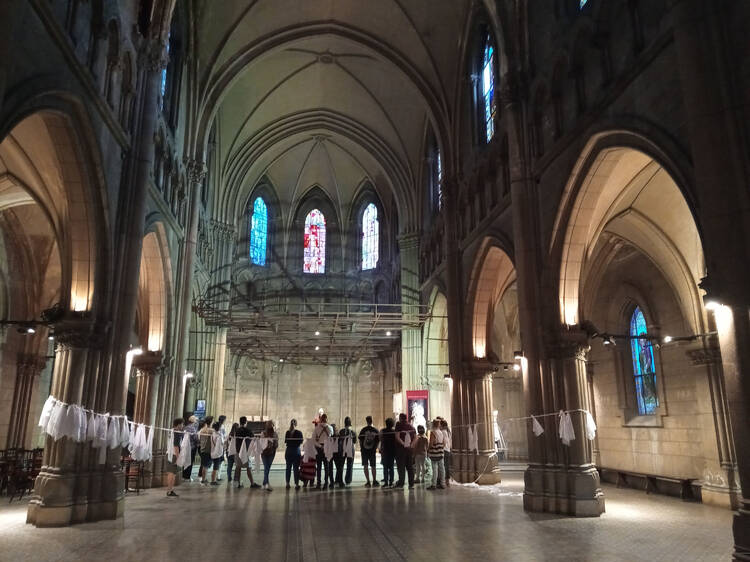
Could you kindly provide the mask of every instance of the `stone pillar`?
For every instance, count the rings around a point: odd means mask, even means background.
[[[133,364],[137,371],[136,387],[133,422],[149,425],[157,425],[157,402],[159,395],[160,381],[162,373],[162,357],[161,352],[146,352],[134,357]],[[164,453],[154,453],[151,461],[144,463],[144,488],[161,486]],[[161,451],[155,435],[154,444],[154,451]]]
[[[187,360],[192,304],[193,281],[197,248],[201,190],[206,171],[205,165],[202,161],[194,160],[187,160],[187,167],[190,195],[189,203],[190,207],[185,238],[182,245],[181,260],[182,265],[178,278],[181,279],[178,305],[174,378],[175,389],[174,394],[173,412],[181,415],[184,409],[186,388],[183,376],[187,367]]]
[[[93,450],[89,443],[78,444],[65,438],[54,441],[47,436],[44,453],[42,470],[37,478],[27,513],[27,522],[40,527],[62,526],[85,521],[116,518],[122,515],[124,478],[117,462],[117,466],[109,466],[110,459],[102,466],[95,463],[98,452]],[[87,313],[69,313],[69,317],[55,326],[56,354],[51,395],[64,402],[98,410],[101,401],[100,390],[106,395],[106,389],[100,380],[99,351],[107,331],[87,317]]]
[[[495,369],[485,360],[476,360],[470,363],[465,364],[459,377],[454,378],[454,404],[453,411],[460,410],[460,421],[454,420],[452,432],[452,477],[459,482],[476,482],[480,484],[492,484],[500,482],[500,473],[493,436],[493,423],[492,374]],[[475,424],[478,435],[478,448],[476,451],[468,449],[468,428]]]
[[[401,300],[405,319],[411,316],[415,317],[419,314],[420,294],[419,265],[419,236],[415,234],[407,234],[400,236],[398,242],[400,251],[401,279]],[[422,336],[420,328],[404,327],[401,332],[402,391],[425,389],[422,374]]]
[[[735,515],[733,523],[735,546],[734,559],[739,560],[750,560],[750,375],[750,352],[747,348],[747,343],[750,339],[750,312],[745,304],[738,306],[720,306],[714,311],[721,352],[729,415],[736,452],[737,466],[742,495],[739,501],[739,508]]]
[[[604,511],[605,505],[598,472],[593,462],[593,444],[585,437],[585,413],[577,411],[570,413],[576,437],[569,445],[563,445],[558,435],[558,421],[556,415],[538,419],[546,431],[539,438],[530,432],[529,441],[536,444],[537,455],[541,446],[543,454],[535,458],[536,463],[528,468],[525,477],[524,508],[530,511],[550,512],[578,516],[600,516]],[[592,400],[590,395],[586,365],[586,354],[589,349],[585,333],[577,331],[564,331],[550,352],[550,368],[544,373],[550,375],[543,378],[543,394],[541,402],[534,405],[538,410],[531,410],[531,414],[543,414],[565,410],[592,410]]]
[[[46,358],[35,354],[19,353],[17,359],[16,379],[11,414],[9,420],[9,426],[7,448],[26,448],[27,429],[29,425],[30,406],[37,377],[42,371],[46,364]]]

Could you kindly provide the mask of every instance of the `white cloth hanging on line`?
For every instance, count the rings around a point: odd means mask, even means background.
[[[45,402],[41,412],[40,419],[38,424],[41,429],[43,433],[47,433],[47,427],[51,414],[56,402],[57,402],[55,398],[50,395]]]
[[[112,416],[109,421],[109,425],[107,435],[107,445],[109,449],[114,449],[120,446],[120,433],[119,420],[116,416]]]
[[[261,457],[262,453],[268,445],[269,439],[267,438],[254,438],[253,441],[254,448],[253,453],[254,463],[253,467],[260,467],[262,464]]]
[[[314,440],[311,438],[307,438],[303,443],[303,460],[308,461],[316,458],[317,454],[317,451],[315,447]]]
[[[543,432],[544,434],[544,429],[537,419],[532,415],[531,417],[532,423],[532,431],[536,437],[539,437]]]
[[[249,456],[248,453],[248,449],[247,445],[248,439],[244,437],[239,453],[239,458],[242,464],[247,464]]]
[[[596,436],[596,432],[597,428],[596,424],[592,415],[589,411],[585,411],[586,421],[586,435],[589,440],[594,440]]]
[[[180,446],[180,451],[175,464],[180,467],[184,468],[192,464],[191,453],[190,435],[188,432],[184,432],[182,440]]]
[[[236,438],[233,436],[228,437],[227,455],[228,457],[237,455],[236,444]]]
[[[330,462],[333,458],[334,453],[337,448],[337,444],[335,440],[329,437],[328,437],[324,443],[324,453],[327,461]]]
[[[147,442],[144,424],[136,424],[135,436],[130,445],[130,453],[132,458],[137,461],[142,461],[146,460],[146,450]]]
[[[169,433],[166,451],[166,455],[167,459],[170,463],[173,462],[174,454],[174,430],[172,429]]]
[[[214,459],[223,458],[224,450],[224,444],[223,439],[220,433],[215,432],[211,437],[212,446],[211,444],[211,458]]]
[[[60,402],[56,402],[53,407],[50,416],[47,427],[47,434],[51,436],[54,441],[58,441],[62,437],[61,428],[61,419],[65,413],[65,406]]]
[[[469,427],[469,440],[468,444],[469,450],[478,453],[478,433],[477,424],[473,424],[473,425]]]
[[[568,412],[560,410],[559,415],[559,436],[565,446],[569,446],[571,441],[575,440],[575,434],[570,415]]]
[[[121,419],[121,424],[119,440],[121,447],[128,447],[131,439],[130,434],[130,423],[125,416]]]
[[[153,442],[155,429],[151,426],[146,426],[146,431],[147,429],[148,434],[144,451],[144,460],[148,461],[152,461],[153,451]]]
[[[353,458],[354,456],[354,448],[353,441],[351,435],[344,438],[343,449],[344,457]]]

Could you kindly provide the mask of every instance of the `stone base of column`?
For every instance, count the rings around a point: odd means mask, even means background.
[[[155,488],[164,486],[165,475],[163,471],[166,455],[162,453],[158,454],[154,454],[151,461],[143,468],[146,470],[145,479],[149,483],[143,487]]]
[[[120,470],[106,473],[87,474],[43,472],[36,479],[34,490],[27,512],[27,523],[40,527],[53,527],[68,526],[77,523],[116,519],[124,514],[124,500],[122,491],[125,480]],[[96,489],[96,494],[89,496],[84,492]]]
[[[605,510],[605,503],[598,472],[593,466],[587,467],[540,467],[536,466],[527,468],[524,475],[525,487],[523,501],[525,511],[555,513],[580,517],[599,517]]]
[[[489,485],[501,482],[501,475],[497,457],[494,451],[489,451],[477,453],[464,451],[458,451],[452,450],[452,458],[451,477],[458,482],[463,483],[475,482],[481,485]]]
[[[742,507],[735,513],[733,523],[734,547],[734,553],[733,560],[750,562],[750,500],[743,500],[744,507]]]
[[[739,483],[739,478],[736,470],[736,466],[726,465],[713,472],[708,470],[704,471],[704,475],[701,486],[701,499],[702,503],[735,510],[740,507],[742,499],[742,493]]]

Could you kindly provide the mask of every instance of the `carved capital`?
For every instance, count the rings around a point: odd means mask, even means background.
[[[717,364],[721,362],[721,353],[719,348],[714,346],[709,347],[705,347],[697,349],[691,349],[686,351],[686,355],[690,358],[691,364],[695,366]]]
[[[581,330],[566,330],[549,346],[550,356],[559,359],[574,359],[584,361],[587,359],[587,354],[590,349],[587,334]]]
[[[55,341],[57,349],[69,349],[76,348],[101,349],[105,344],[108,326],[103,326],[88,318],[66,318],[54,325],[54,329]]]
[[[202,183],[207,172],[206,166],[204,162],[194,159],[187,159],[185,163],[188,180],[193,183]]]
[[[46,357],[35,354],[18,353],[17,358],[17,376],[24,377],[33,378],[41,373],[45,366],[47,361]]]
[[[163,361],[163,357],[161,351],[147,351],[140,355],[136,355],[133,359],[133,365],[137,370],[139,376],[159,376],[163,371],[165,366]]]
[[[224,240],[232,240],[235,235],[235,229],[234,225],[220,221],[216,220],[211,220],[211,226],[216,235],[220,238]]]
[[[140,64],[144,65],[149,72],[160,72],[168,65],[169,59],[165,43],[157,39],[151,39],[145,43],[140,53]]]

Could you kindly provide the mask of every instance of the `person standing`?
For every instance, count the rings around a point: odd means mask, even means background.
[[[173,422],[172,431],[173,429],[172,452],[172,460],[166,459],[165,471],[167,476],[167,491],[166,495],[169,497],[178,497],[178,494],[174,490],[175,479],[179,469],[176,463],[177,458],[180,453],[180,446],[184,431],[184,420],[181,418],[176,418]]]
[[[392,487],[394,483],[394,463],[396,452],[396,436],[394,428],[394,422],[392,418],[388,418],[385,422],[386,426],[380,431],[380,451],[384,473],[384,478],[383,487],[386,488]]]
[[[451,441],[452,436],[446,420],[441,418],[440,423],[440,428],[444,437],[443,442],[444,456],[445,486],[450,486],[451,464]]]
[[[299,476],[301,456],[300,448],[303,441],[303,435],[301,431],[297,429],[297,420],[292,418],[289,429],[285,434],[285,443],[286,449],[285,453],[286,469],[285,477],[286,479],[286,488],[290,489],[290,477],[293,471],[295,486],[296,491],[300,489],[299,480]]]
[[[408,483],[410,490],[414,486],[414,471],[411,444],[416,437],[416,432],[413,426],[408,423],[406,414],[399,414],[399,421],[396,425],[395,429],[396,433],[396,460],[399,478],[394,487],[404,487],[404,472],[408,477]]]
[[[412,452],[414,459],[415,474],[414,477],[414,483],[418,484],[423,482],[425,478],[425,462],[428,446],[428,440],[425,434],[425,428],[422,424],[417,427],[418,434],[412,445]]]
[[[266,422],[265,427],[261,435],[262,438],[267,440],[266,445],[261,454],[264,469],[263,488],[267,491],[273,491],[269,481],[270,470],[278,447],[278,436],[275,431],[274,422],[270,420]]]
[[[201,484],[206,485],[208,484],[207,475],[212,466],[211,452],[213,431],[212,425],[213,421],[213,416],[208,416],[205,420],[201,421],[201,428],[198,433],[199,439],[199,451],[201,462],[201,466],[199,472],[199,476],[201,479]]]
[[[212,426],[210,457],[212,465],[211,484],[212,486],[216,486],[220,485],[218,477],[224,457],[224,440],[221,433],[221,425],[219,422],[215,422]]]
[[[237,488],[242,488],[241,478],[242,468],[246,468],[248,477],[252,488],[259,488],[260,486],[254,482],[250,463],[242,460],[240,454],[243,443],[245,443],[245,447],[248,447],[250,443],[248,438],[252,437],[251,431],[247,426],[247,418],[243,415],[239,421],[239,426],[235,432],[236,438],[236,443],[237,456],[235,460],[236,469],[235,470],[235,481],[237,484]]]
[[[198,428],[198,420],[196,416],[192,415],[188,419],[188,424],[184,427],[184,431],[190,435],[190,442],[191,448],[190,457],[191,461],[190,464],[183,469],[183,480],[187,481],[191,481],[192,468],[195,461],[196,454],[199,448]]]
[[[372,416],[368,415],[366,418],[366,426],[362,428],[359,434],[360,449],[366,481],[365,487],[370,487],[371,485],[375,487],[379,486],[376,474],[376,453],[379,442],[379,432],[372,424]],[[368,464],[371,468],[372,476],[372,485],[371,483],[368,468]]]
[[[323,490],[327,490],[328,485],[330,466],[326,458],[324,449],[326,441],[330,438],[330,429],[327,420],[327,414],[321,414],[318,422],[314,429],[313,436],[314,443],[316,450],[316,465],[317,483],[315,487],[316,490],[321,489],[321,479],[323,476],[324,484]]]
[[[239,423],[234,423],[231,428],[227,439],[225,442],[227,465],[227,471],[228,485],[231,485],[233,478],[233,470],[237,455],[236,444],[236,432],[239,427]]]
[[[351,421],[350,417],[346,417],[344,421],[345,427],[338,433],[338,440],[336,457],[336,483],[341,487],[351,484],[352,478],[353,459],[355,434],[351,427]],[[344,475],[344,466],[346,466],[346,472]]]
[[[429,439],[428,453],[432,466],[432,478],[431,485],[426,489],[431,490],[444,488],[443,481],[445,480],[444,459],[444,435],[440,428],[441,422],[437,419],[433,421]]]

